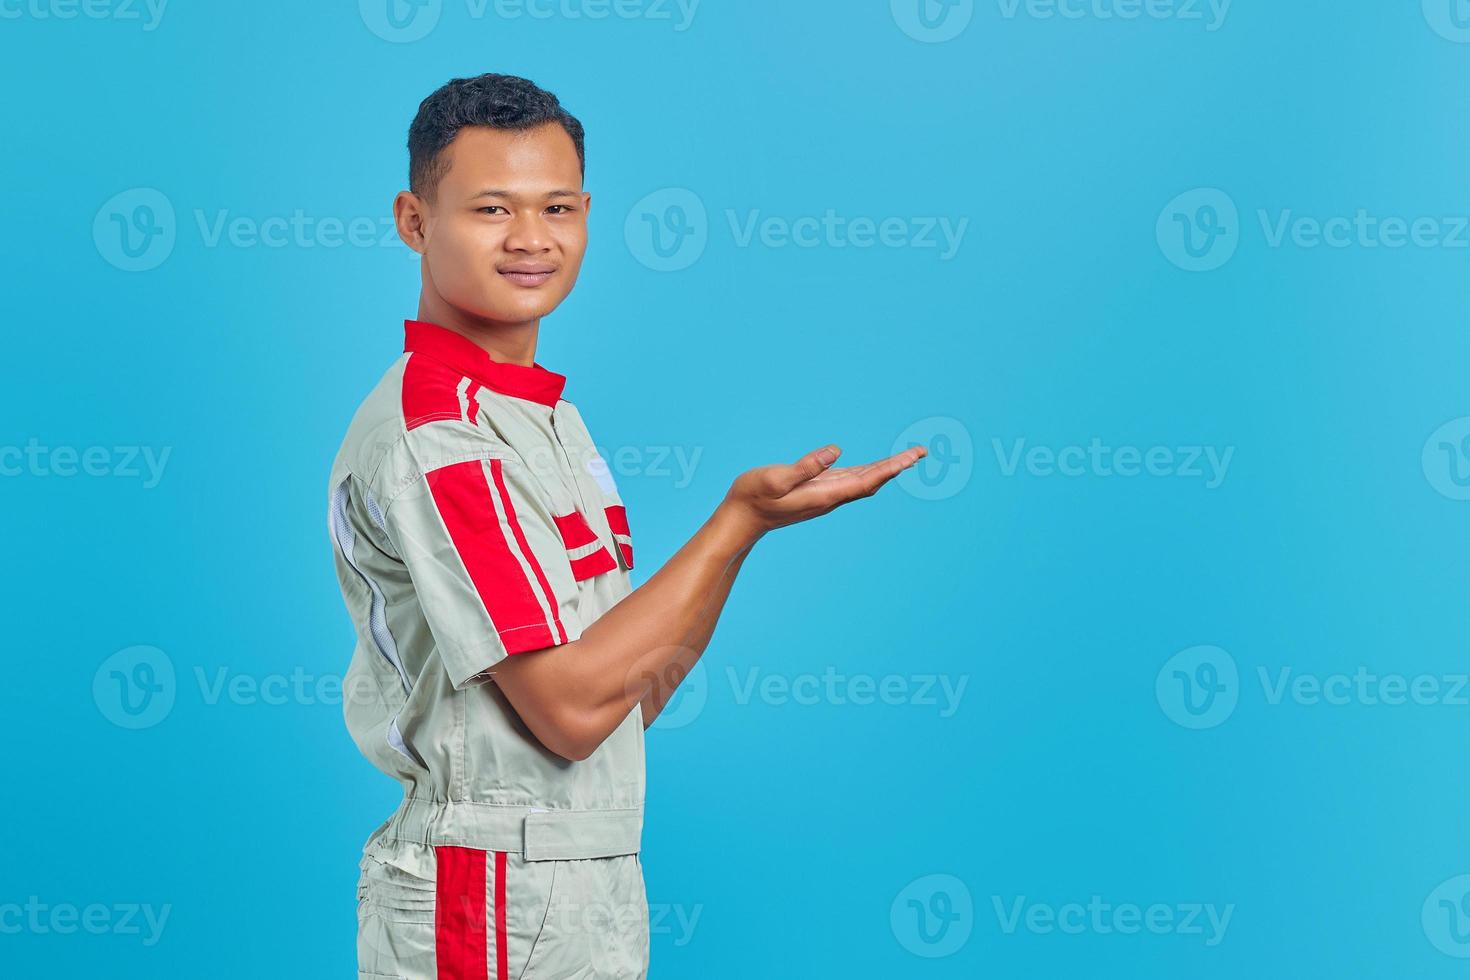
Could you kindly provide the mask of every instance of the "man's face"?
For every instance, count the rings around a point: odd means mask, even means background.
[[[523,323],[539,319],[556,308],[575,284],[586,247],[590,195],[583,193],[579,162],[573,140],[559,124],[549,123],[528,130],[510,131],[479,127],[463,128],[443,152],[450,165],[435,189],[433,203],[424,202],[421,250],[428,286],[452,306],[474,316],[497,323]]]

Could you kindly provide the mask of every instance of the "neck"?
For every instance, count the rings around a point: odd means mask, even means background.
[[[464,336],[485,351],[495,361],[529,367],[534,365],[540,318],[515,324],[495,321],[468,314],[451,306],[435,295],[421,294],[417,319],[438,325]]]

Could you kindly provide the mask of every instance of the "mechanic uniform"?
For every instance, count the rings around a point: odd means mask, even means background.
[[[473,342],[441,326],[406,320],[404,352],[359,407],[332,468],[328,520],[341,588],[358,640],[344,682],[344,714],[350,734],[371,763],[401,783],[406,798],[364,845],[358,889],[359,977],[413,980],[545,980],[646,977],[648,953],[648,908],[639,856],[644,800],[644,729],[637,705],[588,759],[570,762],[541,746],[487,672],[505,657],[568,643],[629,592],[633,553],[625,506],[575,406],[561,398],[566,378],[547,369],[497,362]]]

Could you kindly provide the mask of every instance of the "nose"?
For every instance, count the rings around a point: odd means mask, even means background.
[[[549,227],[538,212],[529,212],[521,211],[514,216],[505,239],[505,248],[510,251],[533,254],[548,251],[553,243]]]

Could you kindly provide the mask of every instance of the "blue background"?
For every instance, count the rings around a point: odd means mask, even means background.
[[[105,476],[4,456],[10,681],[0,691],[13,760],[0,823],[0,973],[10,977],[350,977],[358,850],[398,792],[356,753],[331,696],[210,696],[216,679],[339,676],[352,650],[325,527],[327,467],[356,405],[401,348],[401,320],[416,311],[417,264],[406,248],[211,239],[220,218],[384,219],[406,176],[405,132],[419,100],[448,78],[490,70],[524,74],[551,89],[587,124],[593,243],[577,291],[543,326],[537,360],[563,373],[600,446],[645,453],[615,476],[630,510],[641,582],[688,538],[742,470],[837,441],[853,463],[884,455],[910,426],[937,451],[925,471],[824,519],[769,536],[746,565],[705,660],[703,705],[686,692],[649,736],[646,851],[655,977],[1464,976],[1470,951],[1470,793],[1466,780],[1465,625],[1470,404],[1466,232],[1457,247],[1272,244],[1260,216],[1437,218],[1447,238],[1469,212],[1470,51],[1434,5],[1236,0],[1222,23],[1176,16],[1062,17],[985,0],[952,40],[925,42],[899,2],[770,4],[704,0],[683,31],[673,5],[594,20],[573,0],[543,18],[446,0],[426,37],[393,41],[373,3],[169,4],[156,25],[29,0],[0,22],[6,193],[4,447],[106,448]],[[968,221],[957,253],[911,245],[743,245],[730,221],[825,215]],[[1234,447],[1225,479],[1004,466],[1011,448],[1087,446],[1094,437],[1110,447]],[[1096,897],[1109,904],[1234,907],[1223,937],[1183,930],[1007,928],[1014,903],[1058,910]],[[1281,672],[1323,680],[1358,671],[1440,679],[1435,703],[1388,705],[1354,691],[1342,705],[1270,695]],[[15,926],[31,896],[49,906],[168,907],[162,936]],[[742,695],[750,670],[758,677],[901,677],[901,704]],[[1212,271],[1190,272],[1167,228],[1208,216],[1173,198],[1216,188],[1239,210]],[[177,681],[157,720],[132,730],[111,670],[136,647]],[[675,226],[666,188],[692,192],[686,267],[658,272],[643,216]],[[1169,658],[1203,644],[1238,680],[1181,694]],[[144,271],[127,271],[116,222],[165,230]],[[955,712],[918,695],[927,676],[967,685]],[[154,486],[114,446],[170,453]],[[1198,730],[1189,709],[1214,695],[1235,708]],[[701,454],[687,485],[655,453]]]

